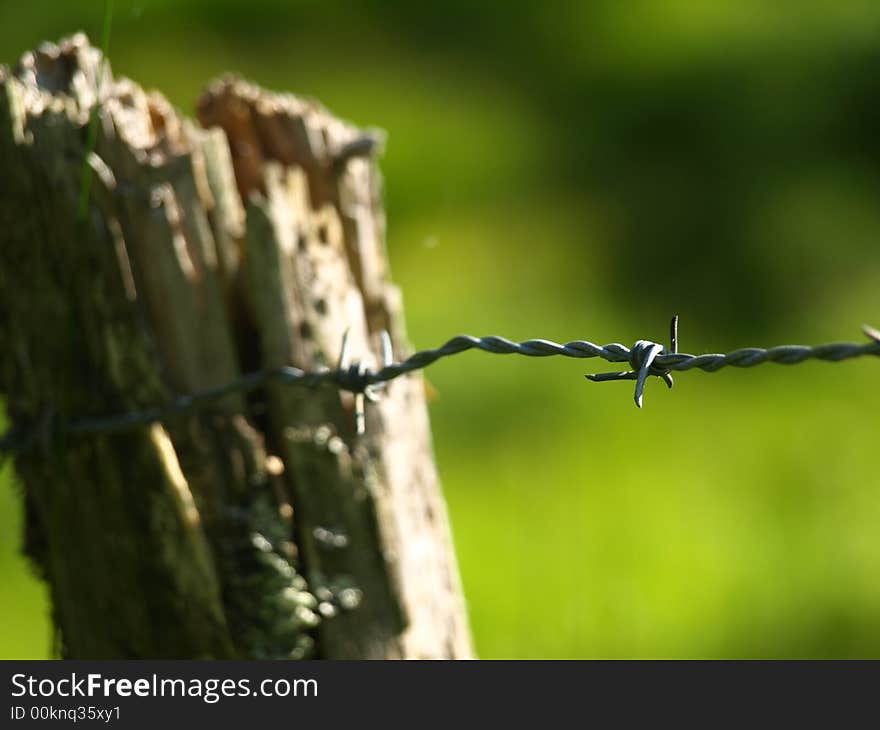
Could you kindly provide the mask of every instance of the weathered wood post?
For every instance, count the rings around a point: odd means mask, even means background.
[[[95,433],[72,433],[68,425],[89,418],[160,406],[174,396],[222,385],[249,371],[289,364],[305,369],[334,366],[346,330],[352,357],[376,363],[381,330],[389,332],[397,358],[408,354],[400,294],[389,280],[374,140],[312,102],[266,92],[233,77],[210,84],[197,105],[202,128],[179,116],[161,95],[112,76],[100,53],[81,34],[26,54],[15,69],[0,68],[0,385],[18,440],[15,463],[26,507],[26,550],[50,585],[60,653],[75,658],[293,657],[460,658],[471,654],[461,591],[432,453],[422,381],[417,374],[396,379],[368,411],[365,435],[355,433],[351,393],[275,385],[146,426]],[[90,151],[89,119],[95,114],[95,150]]]

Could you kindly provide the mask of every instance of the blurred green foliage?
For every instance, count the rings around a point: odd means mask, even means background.
[[[112,42],[114,71],[161,89],[187,112],[206,79],[233,69],[267,86],[315,96],[343,117],[390,132],[385,161],[391,264],[406,297],[411,338],[422,348],[459,333],[631,342],[639,338],[663,339],[670,314],[682,315],[682,350],[701,353],[743,346],[858,338],[861,321],[880,323],[878,300],[880,205],[880,5],[874,0],[778,2],[673,0],[419,3],[398,1],[117,0]],[[876,474],[877,362],[681,374],[674,392],[651,382],[641,413],[632,406],[630,384],[589,384],[581,376],[603,363],[501,358],[471,352],[432,367],[427,375],[440,394],[432,406],[437,457],[446,490],[477,647],[483,657],[875,657],[880,655],[880,492]],[[50,638],[45,594],[15,552],[21,511],[7,472],[0,479],[0,657],[46,657]],[[27,47],[81,29],[98,38],[103,2],[31,2],[0,5],[0,59],[11,63]]]

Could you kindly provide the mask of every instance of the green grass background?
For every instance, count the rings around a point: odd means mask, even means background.
[[[862,321],[880,324],[878,233],[880,229],[880,5],[860,1],[779,3],[670,0],[529,3],[277,2],[117,1],[113,20],[113,71],[161,89],[187,113],[206,79],[232,69],[268,86],[316,96],[342,117],[389,130],[385,170],[392,270],[404,293],[411,337],[417,347],[434,346],[456,333],[609,341],[664,340],[669,315],[680,313],[682,350],[693,352],[857,338]],[[591,384],[581,374],[607,367],[602,362],[494,357],[472,351],[430,367],[427,376],[440,395],[431,404],[437,459],[445,488],[477,650],[482,657],[880,657],[880,492],[877,475],[878,361],[680,374],[673,391],[651,381],[642,412],[631,404],[631,383]],[[0,477],[0,657],[47,657],[51,647],[46,592],[19,555],[20,506],[8,465]],[[81,29],[98,39],[103,2],[32,2],[0,5],[0,59],[8,63],[35,43]]]

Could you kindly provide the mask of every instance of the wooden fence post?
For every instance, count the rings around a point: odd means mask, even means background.
[[[161,95],[112,76],[100,53],[80,34],[24,55],[15,69],[0,69],[0,387],[19,442],[14,460],[26,508],[25,549],[49,584],[61,655],[78,658],[320,657],[325,658],[465,658],[472,654],[462,597],[432,453],[422,380],[417,374],[398,378],[367,411],[366,434],[354,431],[353,395],[331,388],[267,387],[248,395],[229,395],[213,407],[135,428],[90,435],[70,433],[70,422],[162,405],[175,396],[221,385],[247,372],[286,364],[309,369],[335,365],[346,330],[351,356],[376,365],[381,331],[389,332],[396,357],[408,354],[400,294],[389,279],[374,138],[333,117],[318,105],[226,77],[210,85],[197,104],[201,127],[179,116]],[[89,119],[94,114],[96,136],[90,153]],[[87,177],[90,191],[87,207],[80,206]]]

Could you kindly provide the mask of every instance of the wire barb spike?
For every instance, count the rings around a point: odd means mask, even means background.
[[[380,379],[376,374],[365,362],[358,360],[348,363],[350,329],[346,329],[343,334],[337,366],[334,376],[339,389],[354,393],[354,409],[355,431],[357,436],[365,435],[366,428],[366,417],[365,412],[366,402],[376,403],[380,393],[387,388],[388,379]],[[383,369],[393,366],[393,349],[390,336],[386,330],[381,330],[379,334],[380,353]]]
[[[668,350],[658,343],[646,340],[638,340],[629,353],[628,360],[633,370],[607,373],[587,374],[586,378],[594,382],[604,382],[614,380],[636,380],[634,395],[634,401],[638,408],[642,408],[644,387],[648,376],[653,375],[662,378],[669,388],[673,388],[674,382],[669,369],[657,363],[657,357],[664,355],[678,355],[678,315],[674,315],[670,323],[670,345]]]

